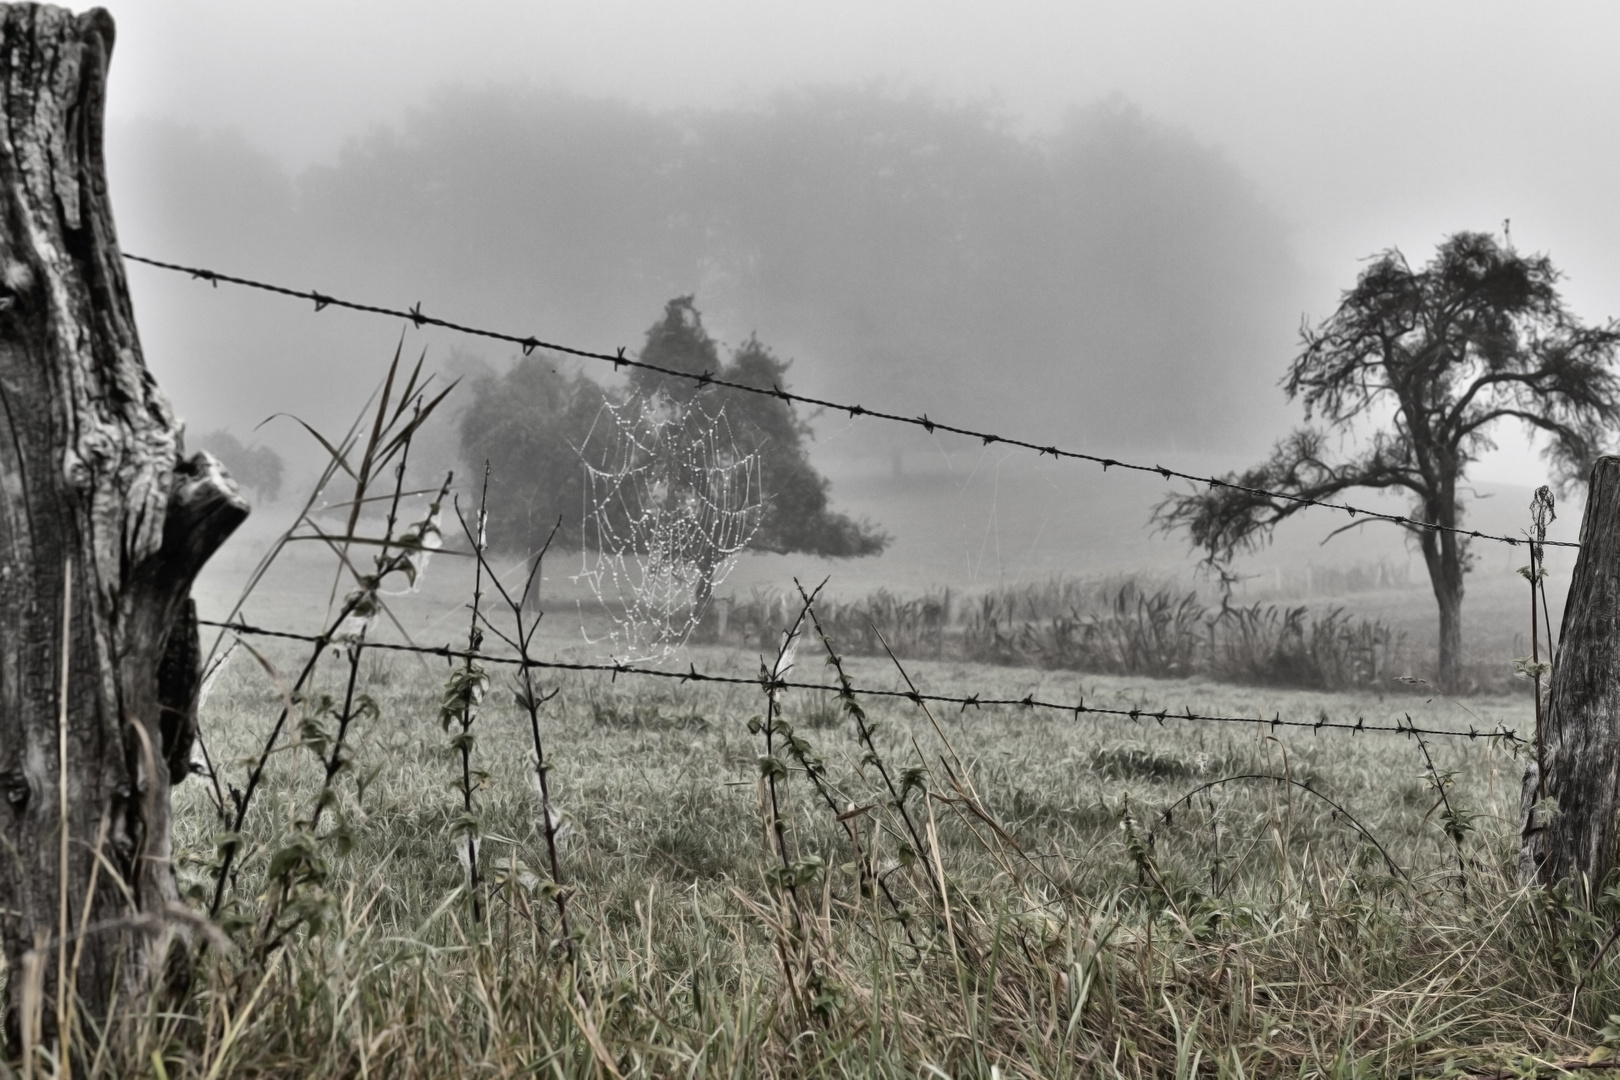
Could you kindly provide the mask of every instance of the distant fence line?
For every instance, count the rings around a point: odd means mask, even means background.
[[[1319,507],[1432,532],[1442,532],[1517,546],[1529,539],[1448,526],[1341,503],[1231,483],[1216,477],[1191,474],[1158,465],[1150,465],[1066,449],[936,421],[925,414],[910,416],[793,393],[774,385],[768,389],[720,378],[709,372],[693,374],[630,358],[623,347],[610,354],[560,344],[529,335],[518,335],[463,324],[425,314],[419,302],[409,308],[392,308],[352,301],[310,290],[301,290],[200,268],[125,253],[123,257],[131,262],[188,275],[216,286],[221,282],[313,302],[316,312],[332,307],[409,320],[417,327],[431,326],[520,346],[526,356],[537,349],[611,363],[615,369],[630,367],[690,381],[700,388],[714,386],[847,413],[853,418],[864,416],[921,428],[929,433],[944,432],[981,440],[984,445],[1002,444],[1035,451],[1040,455],[1099,464],[1105,472],[1112,467],[1236,491],[1302,506]],[[1545,546],[1579,548],[1578,541],[1544,541]]]
[[[918,704],[928,703],[955,706],[962,713],[968,708],[1010,707],[1066,714],[1078,718],[1086,714],[1143,722],[1189,721],[1260,726],[1272,730],[1282,728],[1359,733],[1385,733],[1411,736],[1500,740],[1516,745],[1524,742],[1513,729],[1480,730],[1472,726],[1465,730],[1426,728],[1413,723],[1371,724],[1360,718],[1354,723],[1328,720],[1325,716],[1313,721],[1283,719],[1278,711],[1273,718],[1200,714],[1185,706],[1180,710],[1135,708],[1125,709],[1086,705],[1083,698],[1072,704],[1038,699],[1031,694],[1021,698],[1000,698],[978,694],[959,696],[852,687],[847,691],[864,697],[902,699]],[[766,690],[800,689],[841,695],[845,691],[839,685],[699,672],[692,663],[686,671],[669,671],[620,662],[600,663],[523,659],[448,648],[350,639],[333,634],[316,635],[266,628],[239,621],[228,622],[200,619],[198,624],[238,634],[298,641],[325,647],[349,647],[407,653],[490,664],[548,670],[610,674],[615,680],[621,675],[657,678],[681,682],[743,685]]]

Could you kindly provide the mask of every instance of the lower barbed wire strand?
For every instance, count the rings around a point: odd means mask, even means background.
[[[1193,721],[1282,728],[1458,738],[1503,740],[1513,744],[1523,743],[1514,730],[1503,727],[1487,731],[1425,728],[1398,722],[1391,724],[1321,720],[1309,721],[1268,718],[1198,714],[1185,707],[1180,710],[1136,708],[1126,709],[1047,701],[1028,696],[1018,699],[914,693],[910,691],[848,687],[848,692],[861,696],[955,705],[964,711],[969,707],[1012,707],[1080,715],[1109,716],[1141,722]],[[635,675],[679,681],[754,686],[762,685],[761,678],[700,672],[693,665],[686,671],[667,671],[625,663],[595,663],[503,657],[482,653],[473,654],[446,646],[434,647],[371,641],[351,641],[333,634],[315,635],[265,628],[241,622],[227,622],[199,619],[197,623],[237,634],[284,639],[322,645],[351,645],[362,649],[400,652],[456,659],[475,659],[483,663],[548,670]],[[842,694],[845,689],[837,685],[772,679],[771,688],[809,690]]]

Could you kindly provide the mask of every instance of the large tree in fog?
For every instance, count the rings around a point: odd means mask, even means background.
[[[831,510],[829,482],[816,471],[808,458],[809,427],[790,403],[773,396],[710,386],[700,388],[691,380],[634,368],[623,392],[610,392],[586,377],[560,373],[546,356],[524,357],[503,376],[486,376],[473,384],[471,403],[460,422],[463,453],[471,462],[491,461],[490,540],[503,548],[519,551],[539,547],[560,519],[559,542],[573,547],[586,539],[584,460],[599,468],[608,468],[612,424],[602,410],[609,397],[661,402],[678,428],[669,445],[703,440],[719,430],[728,450],[740,457],[757,455],[765,501],[751,549],[841,558],[878,554],[888,538],[871,525]],[[713,376],[764,390],[787,386],[787,366],[753,336],[723,361],[690,295],[668,301],[662,318],[649,329],[639,358],[672,371]]]
[[[1308,425],[1277,444],[1269,460],[1203,492],[1172,496],[1159,506],[1156,518],[1164,528],[1183,530],[1217,563],[1266,541],[1277,524],[1308,506],[1242,489],[1262,489],[1308,499],[1328,499],[1355,487],[1396,491],[1411,497],[1413,518],[1442,527],[1401,524],[1421,548],[1439,610],[1439,678],[1444,689],[1454,689],[1460,681],[1461,605],[1470,557],[1466,538],[1454,531],[1464,520],[1459,486],[1469,465],[1493,445],[1490,433],[1500,421],[1518,421],[1547,440],[1547,457],[1561,482],[1581,477],[1620,415],[1620,385],[1611,366],[1620,338],[1615,322],[1588,328],[1567,311],[1556,287],[1559,274],[1545,255],[1525,256],[1487,234],[1462,232],[1445,239],[1427,265],[1415,270],[1397,249],[1374,257],[1329,319],[1302,331],[1302,348],[1282,383],[1289,398],[1303,401]],[[1334,450],[1359,424],[1373,428],[1352,454]]]

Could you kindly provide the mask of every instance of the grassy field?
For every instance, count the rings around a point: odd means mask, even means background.
[[[1588,1057],[1620,996],[1612,963],[1585,970],[1616,903],[1523,895],[1511,885],[1519,766],[1505,745],[1461,739],[1411,737],[1274,732],[1265,724],[1143,723],[1003,708],[925,715],[904,699],[866,704],[877,733],[868,748],[837,694],[788,690],[774,739],[783,846],[773,840],[765,740],[748,722],[768,711],[761,689],[568,674],[541,712],[571,939],[560,936],[528,720],[501,674],[471,723],[481,887],[469,889],[459,756],[440,720],[446,662],[368,652],[355,669],[357,692],[375,702],[349,729],[353,766],[338,775],[318,840],[299,839],[325,777],[316,730],[271,757],[223,914],[234,945],[210,950],[182,1008],[150,1019],[111,1071],[172,1076],[893,1076],[1170,1077],[1534,1075],[1548,1063]],[[1087,677],[959,664],[914,663],[908,673],[926,693],[1001,692],[1133,707],[1181,706],[1213,714],[1416,720],[1422,727],[1529,727],[1529,699],[1260,692],[1201,682]],[[238,649],[208,699],[203,726],[224,780],[238,784],[285,699],[270,671],[295,671],[304,655],[270,644],[261,664]],[[177,790],[177,843],[182,880],[204,902],[221,827],[204,780]],[[824,765],[836,816],[783,740],[789,728]],[[894,667],[854,658],[845,665],[855,686],[901,686]],[[345,656],[328,656],[310,693],[342,697],[350,671]],[[820,679],[822,656],[806,643],[795,676]],[[698,654],[700,667],[735,670],[757,658]],[[904,791],[902,817],[877,762]]]

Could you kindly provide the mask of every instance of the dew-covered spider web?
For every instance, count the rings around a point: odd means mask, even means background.
[[[717,585],[724,581],[759,527],[764,505],[759,453],[738,451],[723,409],[711,413],[660,396],[635,395],[621,402],[605,402],[581,451],[585,474],[582,578],[608,613],[614,626],[603,641],[616,659],[638,662],[664,661],[682,647],[699,624]]]

